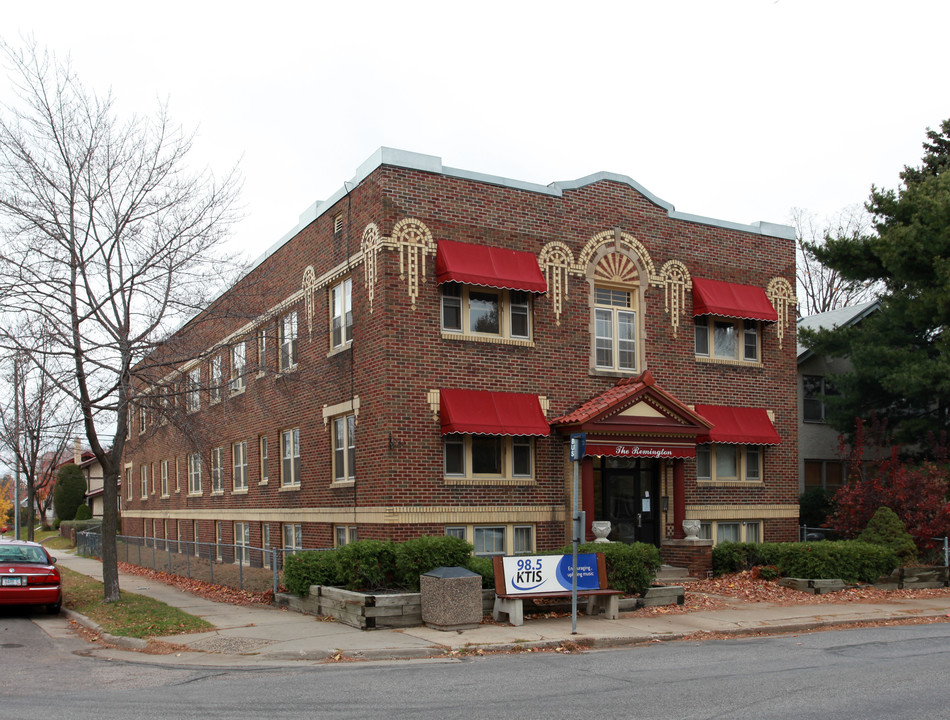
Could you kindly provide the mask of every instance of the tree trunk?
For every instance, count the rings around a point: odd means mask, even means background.
[[[103,521],[101,531],[101,548],[102,570],[104,589],[104,601],[108,603],[120,600],[120,593],[117,563],[117,551],[116,540],[118,521],[118,497],[117,482],[119,474],[119,467],[117,462],[110,462],[107,467],[103,466]]]

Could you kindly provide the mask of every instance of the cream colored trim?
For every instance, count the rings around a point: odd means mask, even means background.
[[[441,336],[443,340],[468,341],[499,344],[526,347],[535,347],[535,343],[531,340],[527,340],[488,335],[462,333],[447,331],[442,331]]]
[[[550,408],[550,399],[546,396],[538,396],[539,403],[541,407],[543,413],[546,418],[549,414]]]
[[[799,506],[782,504],[763,504],[759,505],[741,504],[695,504],[686,506],[686,519],[714,520],[775,519],[797,518],[799,514]]]
[[[451,477],[444,477],[444,484],[447,486],[462,485],[473,486],[537,486],[537,481],[531,478],[473,478]]]
[[[709,357],[702,355],[696,355],[695,358],[696,362],[711,364],[724,365],[743,367],[763,367],[763,363],[760,361],[749,361],[724,358]]]
[[[360,508],[336,507],[303,509],[281,508],[216,509],[212,508],[162,511],[124,510],[123,517],[144,519],[213,520],[227,521],[232,520],[292,523],[313,522],[320,523],[409,524],[438,522],[451,525],[556,522],[565,522],[569,516],[564,507],[553,505],[525,506],[476,506],[468,507],[446,506],[411,507],[372,507]]]
[[[358,394],[350,400],[335,404],[331,406],[323,405],[323,419],[325,428],[327,428],[329,423],[330,418],[341,415],[350,413],[354,414],[356,423],[358,421],[360,402]]]
[[[697,487],[747,487],[749,488],[762,487],[764,483],[761,479],[752,481],[732,480],[727,481],[711,480],[705,480],[697,479]]]
[[[440,406],[440,389],[430,389],[427,394],[427,400],[433,416],[433,420],[437,422],[439,420]]]

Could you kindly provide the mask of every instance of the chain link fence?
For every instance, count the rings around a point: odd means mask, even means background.
[[[117,535],[117,557],[119,561],[155,570],[250,592],[278,591],[279,574],[286,554],[296,552],[292,549],[255,547],[244,545],[187,541],[161,538]],[[101,558],[101,535],[96,531],[77,532],[77,550],[80,555]]]

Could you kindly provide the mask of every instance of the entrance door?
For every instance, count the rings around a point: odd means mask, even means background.
[[[598,519],[609,520],[611,524],[611,532],[607,539],[626,543],[643,542],[658,545],[660,519],[659,476],[657,460],[642,458],[629,459],[621,458],[601,458],[601,506]]]

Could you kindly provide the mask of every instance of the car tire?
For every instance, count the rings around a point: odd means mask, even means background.
[[[53,615],[59,614],[61,609],[61,601],[56,603],[47,605],[46,608],[48,614]]]

